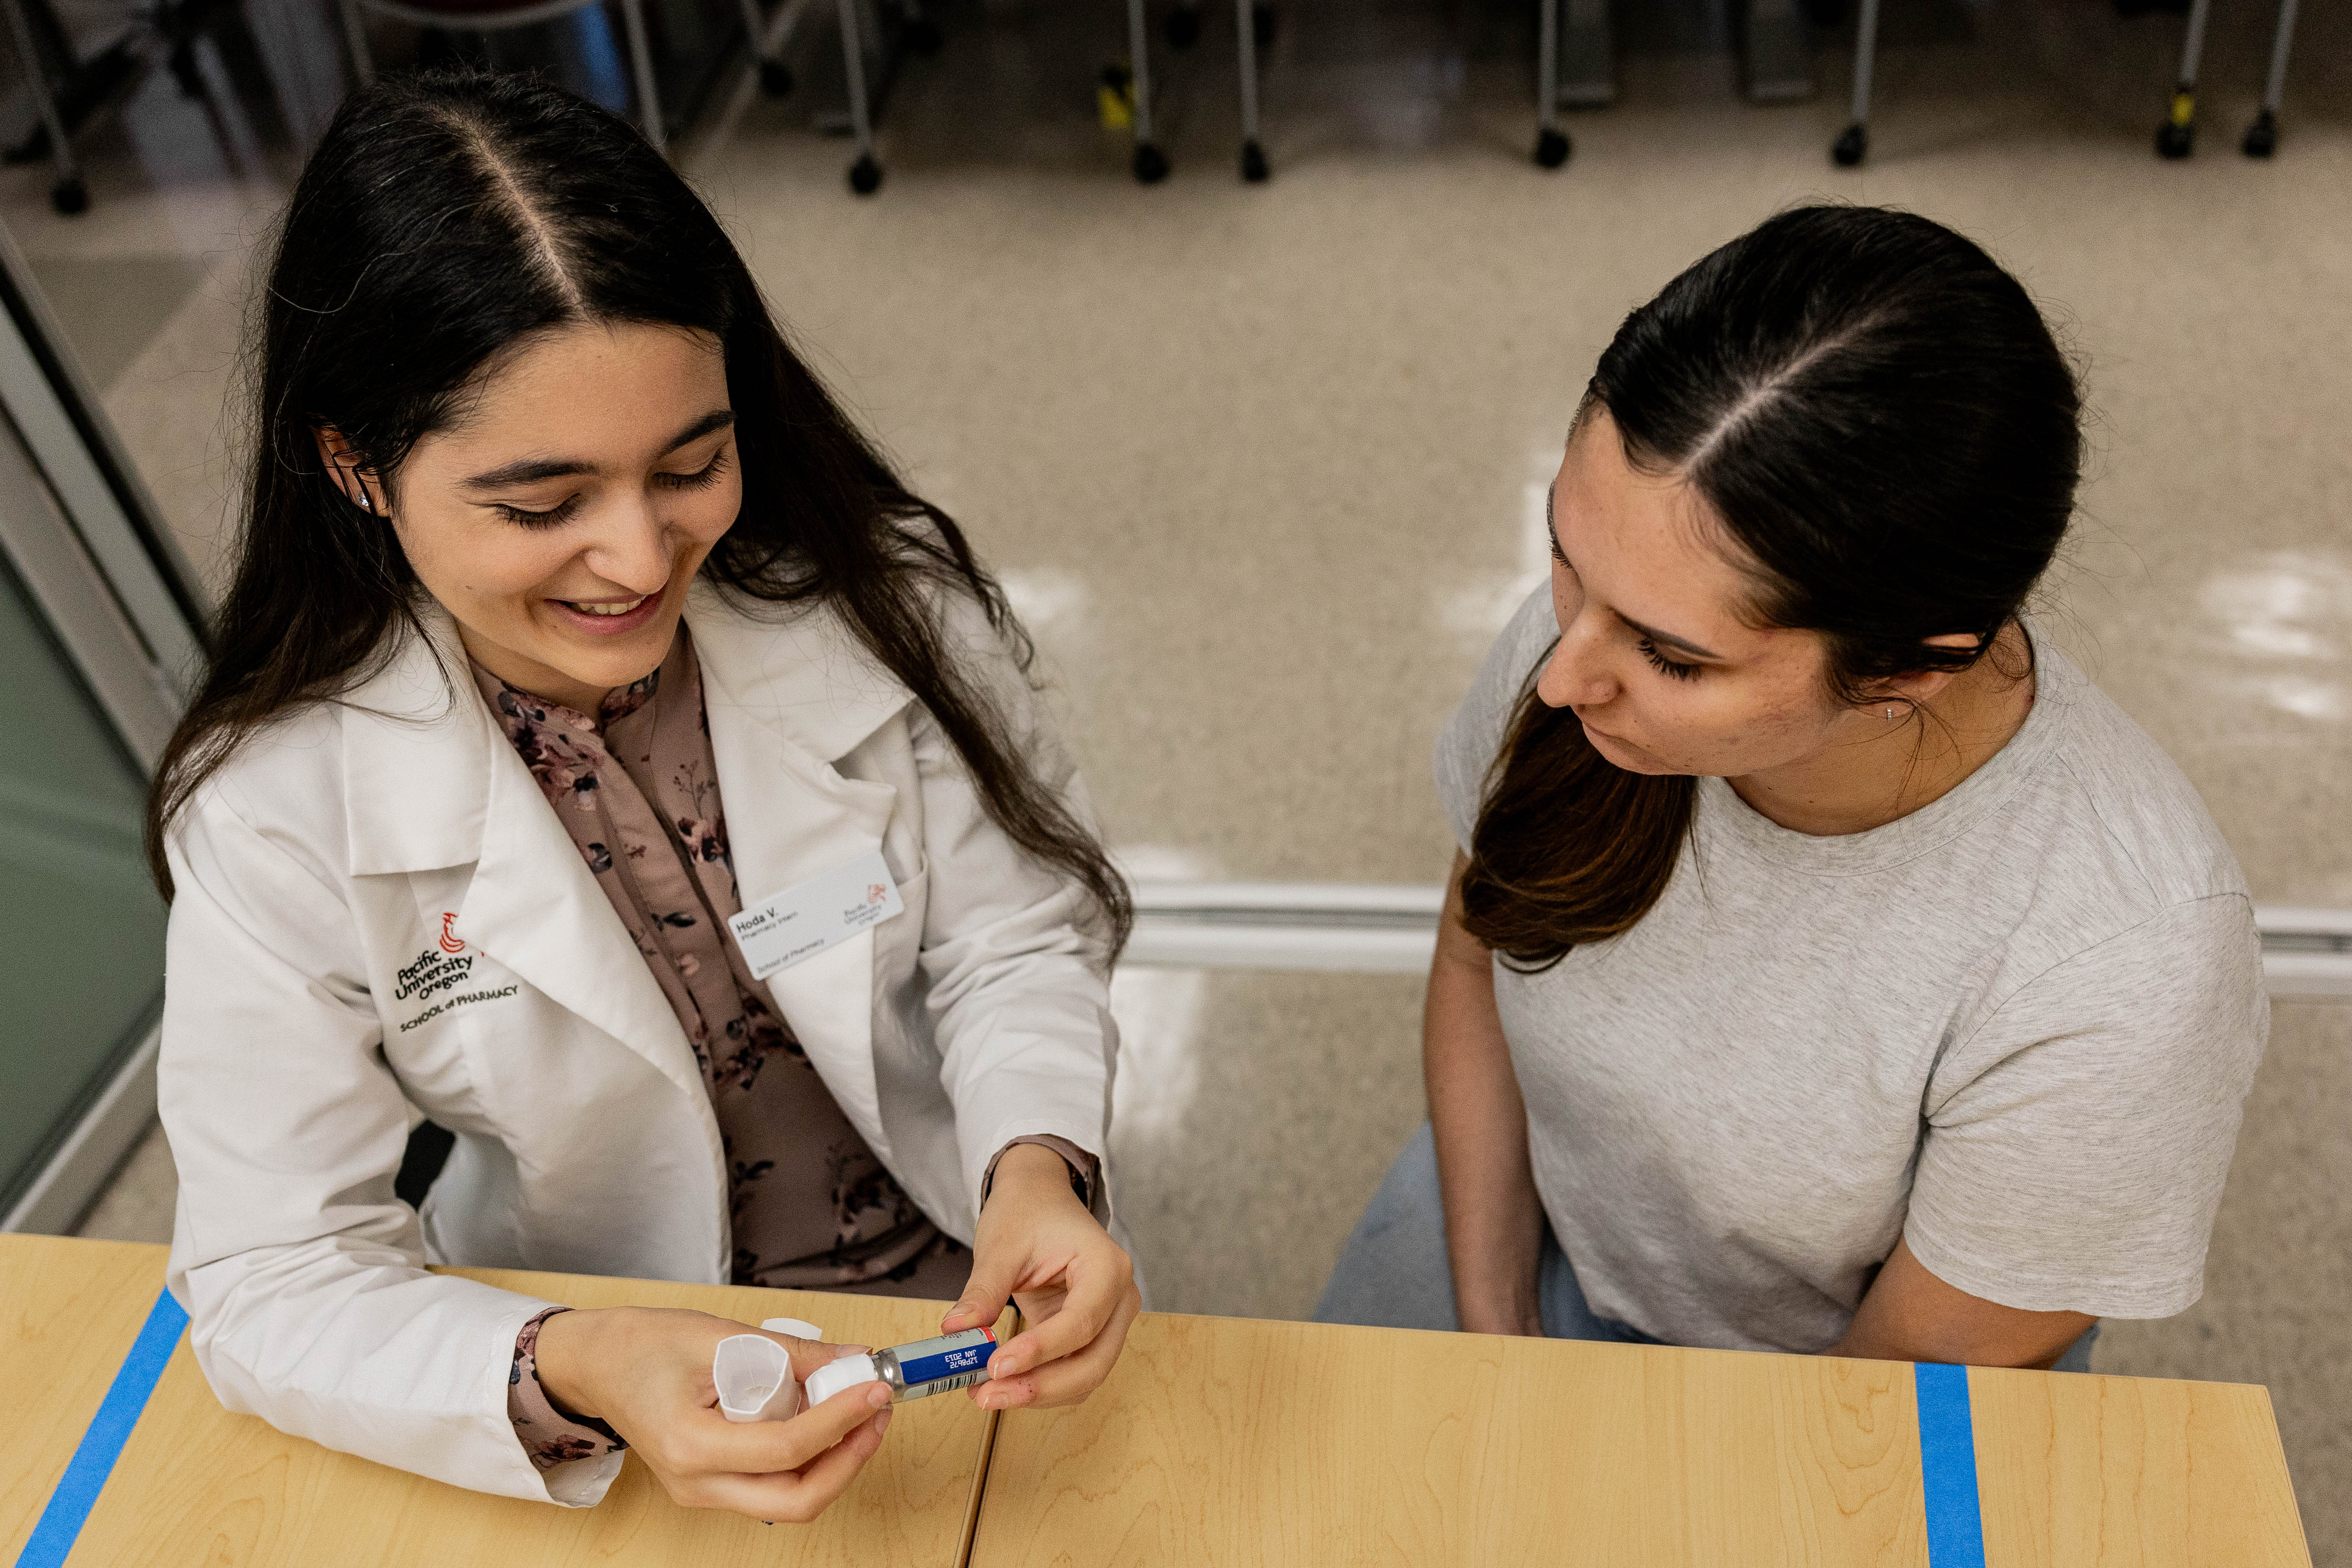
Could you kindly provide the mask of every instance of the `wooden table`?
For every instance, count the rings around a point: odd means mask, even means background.
[[[992,1422],[965,1398],[930,1398],[898,1412],[884,1447],[843,1499],[810,1527],[770,1526],[735,1515],[677,1509],[636,1461],[628,1461],[600,1507],[575,1510],[462,1490],[331,1451],[222,1409],[202,1377],[184,1334],[71,1553],[73,1568],[297,1568],[565,1564],[804,1565],[808,1568],[954,1568],[962,1562]],[[0,1237],[0,1564],[13,1564],[163,1288],[165,1247],[11,1235]],[[871,1297],[697,1286],[497,1270],[450,1271],[570,1305],[688,1306],[750,1323],[791,1315],[818,1323],[832,1340],[885,1345],[934,1335],[945,1305]]]
[[[467,1492],[332,1453],[220,1409],[180,1342],[74,1549],[73,1565],[260,1565],[802,1564],[940,1568],[1255,1568],[1261,1564],[1559,1564],[1955,1568],[1943,1546],[1930,1565],[1928,1501],[1955,1494],[1926,1474],[1911,1365],[1146,1314],[1109,1384],[1077,1410],[1013,1413],[995,1426],[961,1398],[929,1399],[902,1411],[877,1460],[818,1524],[801,1529],[674,1509],[633,1460],[598,1509],[573,1511]],[[2260,1387],[1980,1370],[1967,1373],[1984,1563],[1993,1568],[2309,1568],[2267,1393]],[[0,1236],[0,1563],[11,1565],[161,1289],[163,1248]],[[576,1304],[690,1305],[747,1321],[789,1313],[820,1322],[832,1337],[885,1345],[934,1333],[938,1306],[885,1300],[466,1269],[469,1276]]]
[[[1146,1314],[1106,1387],[1077,1409],[1004,1416],[988,1469],[971,1568],[1123,1565],[1236,1568],[1264,1564],[1723,1566],[1929,1564],[1914,1369],[1906,1364]],[[2106,1568],[2126,1564],[2308,1568],[2309,1562],[2266,1390],[2253,1386],[1976,1369],[1969,1373],[1985,1563],[1995,1568]]]

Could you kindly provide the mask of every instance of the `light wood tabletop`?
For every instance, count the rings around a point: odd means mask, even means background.
[[[789,1564],[801,1568],[954,1568],[963,1559],[991,1421],[965,1398],[927,1398],[898,1412],[881,1450],[842,1500],[812,1526],[766,1525],[736,1515],[677,1509],[633,1458],[599,1507],[578,1510],[468,1492],[322,1448],[221,1408],[198,1370],[184,1334],[68,1560],[77,1568],[304,1567],[525,1568],[533,1564]],[[0,1564],[16,1560],[163,1288],[165,1247],[23,1236],[0,1237]],[[691,1307],[751,1323],[793,1315],[818,1324],[833,1341],[888,1345],[935,1335],[945,1303],[465,1268],[454,1272],[566,1304]]]
[[[942,1397],[909,1406],[852,1491],[814,1526],[798,1529],[673,1508],[634,1460],[599,1508],[576,1511],[469,1493],[325,1450],[218,1407],[181,1340],[73,1550],[73,1565],[428,1564],[433,1568],[588,1563],[1029,1568],[1033,1565],[1561,1564],[1949,1568],[1931,1559],[1915,1369],[1906,1364],[1145,1314],[1110,1381],[1083,1407],[1005,1415],[994,1429],[967,1401]],[[1997,1568],[2309,1568],[2267,1392],[2252,1386],[1978,1370],[1966,1373],[1983,1554]],[[163,1248],[0,1236],[0,1563],[14,1561],[156,1300]],[[691,1305],[748,1322],[787,1313],[821,1323],[834,1339],[892,1344],[935,1332],[937,1304],[467,1269],[469,1276],[575,1304]]]
[[[971,1568],[1169,1564],[1210,1568],[1265,1564],[1606,1564],[1928,1568],[1929,1556],[1914,1369],[1909,1364],[1145,1314],[1109,1382],[1082,1407],[1005,1415],[988,1470]],[[1970,1372],[1985,1563],[2004,1568],[2120,1568],[2125,1565],[2309,1568],[2267,1392],[2258,1387],[2032,1373]]]

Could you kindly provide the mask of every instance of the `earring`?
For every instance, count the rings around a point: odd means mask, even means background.
[[[1890,706],[1885,710],[1885,717],[1887,721],[1891,722],[1895,717],[1895,710],[1894,707]]]

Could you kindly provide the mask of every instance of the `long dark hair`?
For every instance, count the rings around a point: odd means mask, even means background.
[[[1788,211],[1705,258],[1627,317],[1599,362],[1584,406],[1606,408],[1634,468],[1689,483],[1755,570],[1759,589],[1748,610],[1762,625],[1822,633],[1832,697],[1860,704],[1873,683],[1916,672],[1968,669],[2018,615],[2068,527],[2082,462],[2080,393],[2070,366],[2026,290],[1974,243],[1933,221],[1888,209],[1821,206]],[[1548,968],[1574,946],[1630,930],[1665,890],[1695,816],[1694,779],[1620,771],[1593,750],[1573,712],[1541,703],[1529,679],[1490,773],[1462,891],[1465,929],[1520,969]],[[1931,646],[1928,637],[1969,634],[1969,648]]]
[[[160,887],[172,892],[163,847],[177,812],[250,732],[296,704],[345,694],[420,626],[415,578],[389,525],[346,500],[318,455],[314,429],[331,424],[395,493],[400,463],[421,437],[446,424],[467,386],[494,356],[531,332],[583,321],[658,323],[709,332],[722,343],[744,488],[741,512],[701,571],[738,602],[830,606],[937,721],[960,754],[992,821],[1025,850],[1087,889],[1114,954],[1131,920],[1128,889],[1091,833],[1024,765],[1002,708],[949,657],[940,598],[969,594],[1027,666],[1033,651],[1002,595],[948,515],[909,492],[789,346],[737,250],[700,198],[627,124],[578,98],[524,77],[453,70],[384,81],[347,100],[303,172],[281,226],[251,373],[257,440],[233,584],[221,608],[208,674],[164,754],[149,805],[148,855]]]

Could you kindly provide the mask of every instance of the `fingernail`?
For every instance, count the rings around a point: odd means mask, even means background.
[[[866,1400],[870,1407],[880,1409],[886,1408],[891,1404],[891,1392],[887,1384],[877,1382],[869,1386]]]
[[[885,1408],[875,1417],[874,1427],[877,1437],[886,1433],[894,1415],[894,1410]]]
[[[831,1347],[835,1352],[834,1359],[840,1359],[844,1356],[870,1353],[872,1347],[860,1344],[841,1344]]]

